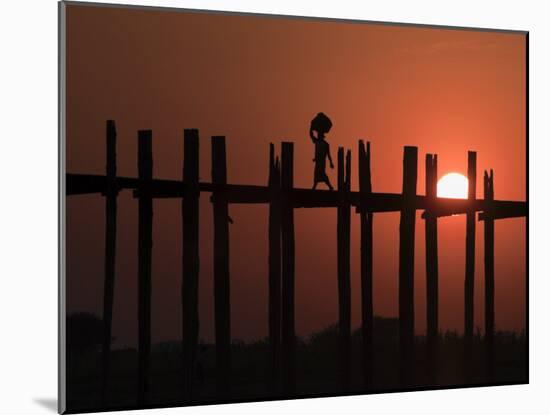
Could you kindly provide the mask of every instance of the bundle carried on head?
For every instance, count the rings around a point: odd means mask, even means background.
[[[313,119],[311,122],[311,129],[317,131],[318,133],[325,134],[329,132],[332,126],[332,123],[329,117],[325,114],[321,112],[319,112]]]

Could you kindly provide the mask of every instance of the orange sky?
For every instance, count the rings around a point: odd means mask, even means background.
[[[452,171],[466,173],[468,149],[478,151],[477,197],[483,197],[482,169],[495,169],[495,199],[526,200],[526,51],[524,34],[457,30],[297,19],[168,12],[68,5],[67,14],[67,171],[74,173],[105,173],[105,119],[116,119],[118,134],[118,174],[137,177],[137,129],[153,129],[154,176],[181,179],[184,128],[199,128],[201,142],[201,180],[210,181],[210,135],[226,135],[229,183],[267,184],[269,142],[293,141],[295,145],[295,185],[310,188],[313,174],[312,145],[308,137],[309,120],[321,110],[330,116],[334,125],[327,137],[335,159],[338,145],[353,149],[352,188],[357,189],[357,139],[371,140],[373,191],[401,192],[403,145],[419,146],[418,194],[424,194],[424,154],[438,153],[439,176]],[[337,321],[336,248],[336,209],[296,210],[296,326],[298,334],[305,335]],[[231,288],[233,337],[247,340],[267,336],[267,206],[231,206]],[[98,195],[69,197],[67,204],[67,302],[69,311],[91,311],[101,316],[103,281],[104,200]],[[180,338],[181,221],[180,200],[154,201],[153,302],[153,341]],[[496,329],[525,329],[526,276],[525,219],[510,219],[496,223]],[[134,345],[137,334],[137,204],[128,191],[119,196],[117,264],[113,334],[118,345]],[[440,281],[440,321],[443,329],[463,330],[465,216],[440,219],[439,224]],[[375,214],[374,274],[375,315],[397,316],[398,244],[398,213]],[[201,338],[213,340],[212,266],[212,213],[207,194],[201,198],[201,255],[200,296]],[[415,295],[417,333],[425,331],[424,221],[417,219]],[[357,326],[360,319],[358,217],[352,214],[352,323]],[[475,324],[483,330],[483,225],[477,224]],[[329,171],[333,184],[336,180],[335,171]]]

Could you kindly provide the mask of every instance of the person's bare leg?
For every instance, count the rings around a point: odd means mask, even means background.
[[[329,190],[334,190],[329,180],[326,180],[325,182],[329,188]]]

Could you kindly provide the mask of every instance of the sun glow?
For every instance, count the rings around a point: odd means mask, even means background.
[[[438,181],[437,186],[437,196],[447,198],[457,198],[466,199],[468,196],[468,182],[467,178],[463,175],[458,173],[450,173],[445,175]]]

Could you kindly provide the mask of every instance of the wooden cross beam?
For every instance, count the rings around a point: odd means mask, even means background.
[[[417,195],[409,199],[416,210],[429,210],[438,217],[463,214],[473,210],[480,213],[477,219],[484,220],[484,199],[467,200],[469,199],[437,198],[433,201],[423,195]],[[228,204],[268,204],[270,200],[270,186],[229,184],[219,185],[199,181],[199,191],[224,193]],[[139,187],[147,183],[153,198],[185,198],[185,184],[183,180],[154,179],[144,182],[138,178],[122,177],[118,176],[115,181],[119,190],[127,189],[134,190],[134,196],[139,197]],[[387,212],[400,212],[403,206],[403,198],[401,194],[373,192],[363,196],[358,191],[352,191],[346,196],[358,214],[365,209],[368,213]],[[295,188],[281,192],[289,195],[294,208],[309,208],[336,207],[340,205],[342,195],[337,191]],[[68,196],[106,192],[108,178],[104,175],[80,174],[68,173],[66,181],[67,185],[66,190]],[[527,215],[527,203],[522,201],[494,200],[494,213],[493,219],[502,219],[514,217],[522,217]],[[421,217],[426,217],[424,212]]]

